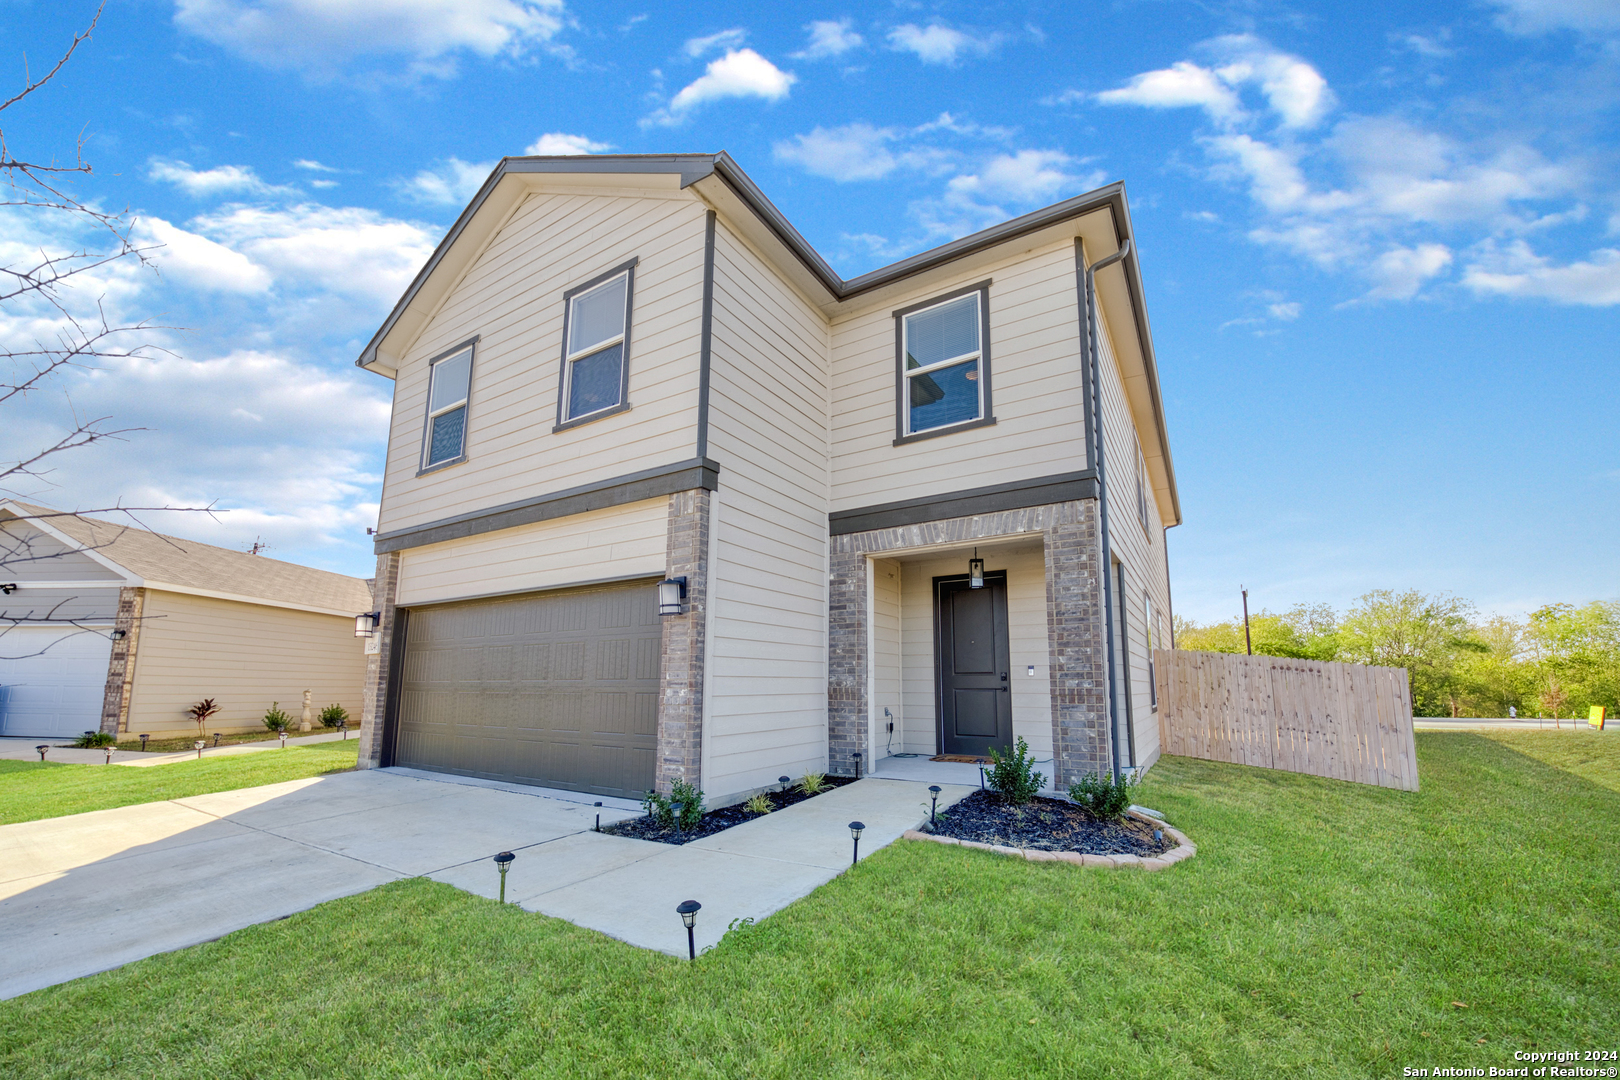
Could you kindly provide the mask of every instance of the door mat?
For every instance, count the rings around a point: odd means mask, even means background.
[[[986,765],[991,764],[989,757],[966,755],[949,755],[941,754],[928,759],[935,762],[947,762]]]

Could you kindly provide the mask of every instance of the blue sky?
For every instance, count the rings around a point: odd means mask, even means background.
[[[81,131],[95,172],[77,190],[105,207],[130,207],[158,270],[113,266],[76,291],[70,303],[186,329],[153,331],[150,357],[104,365],[6,412],[0,456],[15,459],[75,410],[148,430],[66,459],[27,495],[63,506],[218,502],[218,519],[150,517],[151,525],[236,547],[263,537],[271,555],[367,576],[391,384],[351,367],[360,348],[496,158],[516,153],[728,151],[845,277],[1116,179],[1131,197],[1185,520],[1169,537],[1176,612],[1201,621],[1233,615],[1242,583],[1255,606],[1347,602],[1376,586],[1456,592],[1495,612],[1620,595],[1616,405],[1620,376],[1620,5],[1604,0],[1304,5],[1160,1],[1093,4],[584,4],[546,0],[111,0],[96,35],[47,90],[0,116],[8,146],[18,157],[70,156]],[[54,58],[94,9],[82,0],[0,0],[0,35],[12,82]],[[0,264],[91,241],[57,222],[8,214],[0,228]],[[15,342],[52,330],[48,313],[11,308],[0,314],[0,337]]]

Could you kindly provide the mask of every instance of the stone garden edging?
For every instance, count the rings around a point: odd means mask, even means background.
[[[1041,862],[1059,861],[1081,866],[1110,868],[1137,867],[1146,871],[1162,870],[1196,854],[1196,847],[1185,834],[1158,819],[1129,810],[1127,816],[1161,829],[1177,843],[1176,847],[1158,856],[1146,858],[1134,855],[1095,855],[1076,852],[1056,852],[989,844],[926,833],[913,828],[903,833],[902,839],[928,841],[974,849]]]

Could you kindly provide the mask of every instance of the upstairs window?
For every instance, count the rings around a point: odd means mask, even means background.
[[[565,294],[564,344],[558,422],[560,428],[627,408],[629,320],[634,268],[633,261]]]
[[[469,342],[431,362],[428,401],[428,416],[423,465],[423,470],[462,460],[465,455],[467,409],[474,348]]]
[[[1151,534],[1148,476],[1144,457],[1138,442],[1136,449],[1136,483],[1137,505],[1139,520],[1144,529]]]
[[[988,284],[961,293],[896,313],[898,325],[900,396],[896,442],[994,420],[990,418],[989,355],[987,345]]]

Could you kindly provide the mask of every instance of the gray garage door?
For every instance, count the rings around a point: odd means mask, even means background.
[[[610,795],[636,797],[653,785],[660,673],[660,630],[653,584],[635,584],[414,609],[408,615],[399,724],[394,760],[397,765]]]

